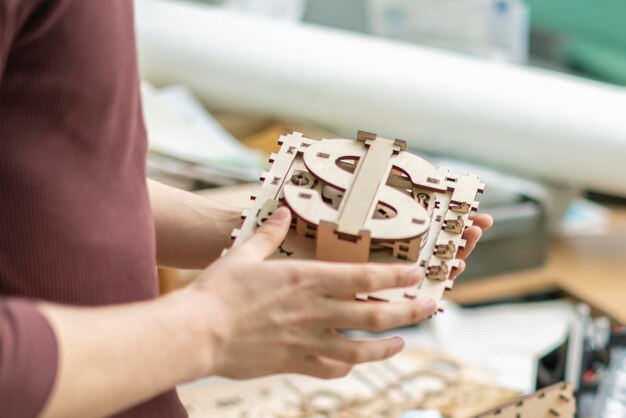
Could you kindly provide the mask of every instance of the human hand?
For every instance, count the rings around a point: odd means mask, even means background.
[[[436,309],[434,302],[419,299],[397,303],[364,303],[352,299],[355,294],[372,292],[388,288],[414,286],[422,279],[422,269],[404,264],[349,264],[312,261],[263,261],[279,247],[289,229],[290,211],[282,207],[243,244],[231,250],[222,258],[211,265],[187,291],[193,293],[193,299],[205,307],[205,321],[209,321],[210,333],[207,373],[233,378],[249,378],[278,373],[297,373],[326,378],[340,377],[346,374],[354,364],[385,359],[399,352],[403,347],[403,340],[397,337],[366,341],[355,341],[338,334],[336,330],[354,330],[383,331],[415,323],[432,315]]]
[[[490,229],[493,224],[493,218],[487,214],[474,214],[469,217],[473,222],[473,226],[466,228],[463,234],[463,238],[467,241],[466,246],[457,252],[457,259],[460,260],[458,268],[452,271],[451,278],[454,279],[465,270],[466,266],[465,259],[467,259],[474,249],[477,243],[482,236],[483,231]]]

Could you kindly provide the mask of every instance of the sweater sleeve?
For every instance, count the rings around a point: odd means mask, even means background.
[[[0,298],[0,416],[16,418],[30,418],[38,416],[45,404],[52,389],[56,376],[58,356],[58,349],[55,335],[49,323],[31,302],[23,299]]]
[[[3,297],[0,294],[0,417],[23,418],[36,417],[42,410],[52,389],[56,376],[58,356],[57,342],[53,330],[45,318],[29,300]],[[11,50],[29,18],[41,2],[38,0],[0,0],[0,85],[10,57]]]

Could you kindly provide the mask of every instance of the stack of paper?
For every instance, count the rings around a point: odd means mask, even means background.
[[[220,185],[232,183],[237,180],[246,181],[258,180],[262,165],[262,160],[260,155],[242,145],[213,118],[187,88],[180,86],[174,86],[162,89],[158,89],[144,82],[142,89],[143,109],[148,132],[150,153],[148,164],[151,169]]]

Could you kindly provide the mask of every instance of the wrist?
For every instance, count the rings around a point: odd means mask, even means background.
[[[186,349],[180,354],[189,358],[189,381],[214,374],[216,359],[224,340],[219,328],[220,318],[209,297],[203,292],[198,291],[194,286],[188,286],[163,298],[167,305],[166,310],[175,318],[178,337],[182,341]]]

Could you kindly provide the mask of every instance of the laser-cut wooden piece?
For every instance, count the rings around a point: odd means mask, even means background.
[[[497,386],[486,379],[485,372],[469,365],[460,363],[440,353],[408,349],[396,356],[385,361],[358,365],[345,377],[333,380],[324,380],[298,375],[282,375],[244,381],[210,380],[179,388],[181,399],[191,418],[225,417],[298,418],[324,417],[329,418],[397,418],[406,411],[418,409],[437,409],[448,418],[468,418],[516,397],[518,393]]]
[[[494,409],[478,415],[473,418],[573,418],[576,411],[576,401],[573,394],[573,385],[565,383],[557,383],[529,395],[518,398]]]
[[[396,301],[421,297],[435,299],[441,312],[444,306],[442,295],[452,287],[451,273],[458,265],[455,253],[467,243],[462,238],[463,231],[472,224],[469,215],[478,208],[475,194],[483,192],[484,186],[476,176],[454,174],[443,168],[438,168],[421,158],[408,152],[404,141],[386,139],[370,133],[359,131],[357,140],[341,139],[314,140],[297,133],[279,137],[280,151],[270,156],[271,169],[262,175],[263,184],[251,207],[242,213],[243,225],[233,232],[234,246],[243,242],[280,206],[289,206],[293,215],[292,227],[280,250],[273,257],[311,258],[328,261],[355,262],[392,262],[415,263],[425,269],[426,279],[417,287],[387,290],[357,297],[388,301]]]

